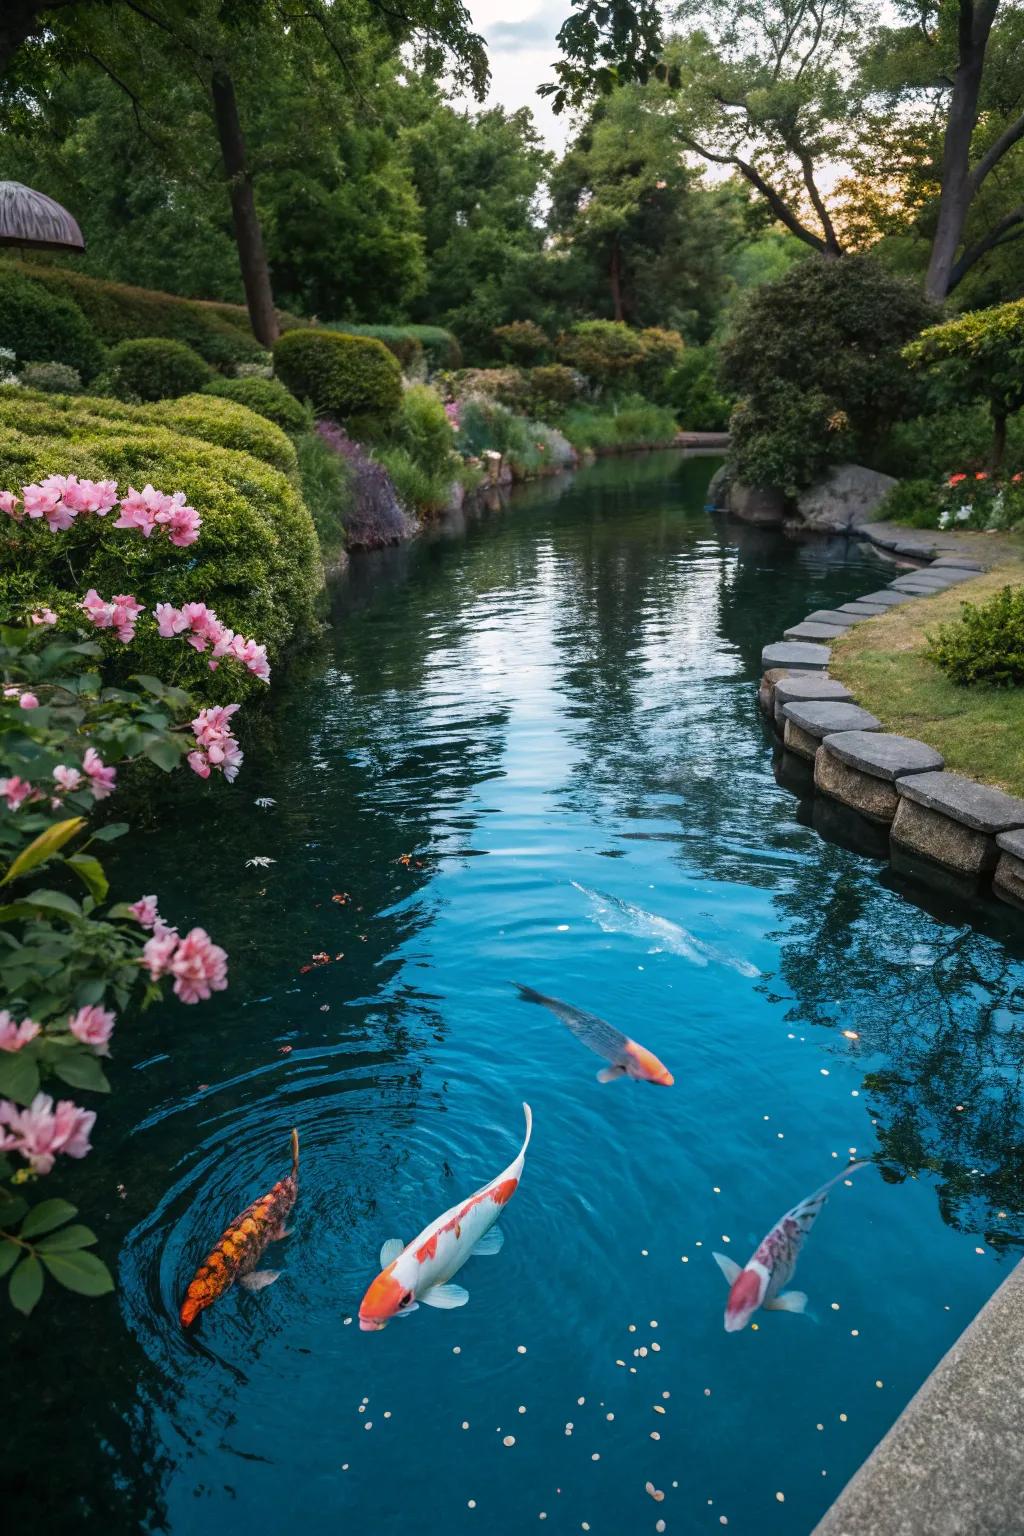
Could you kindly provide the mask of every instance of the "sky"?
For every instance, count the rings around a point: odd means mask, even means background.
[[[560,152],[565,147],[570,127],[568,116],[556,117],[545,99],[536,96],[537,85],[552,79],[551,66],[558,57],[556,34],[571,9],[571,0],[466,0],[477,30],[486,38],[492,75],[492,84],[488,104],[501,105],[510,111],[525,105],[530,107],[539,130],[550,148]]]

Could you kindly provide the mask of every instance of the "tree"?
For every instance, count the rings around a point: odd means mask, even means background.
[[[912,367],[926,370],[942,405],[965,406],[980,398],[988,401],[993,423],[993,440],[990,465],[993,474],[1001,470],[1005,454],[1007,419],[1024,407],[1024,300],[984,310],[970,312],[938,326],[930,327],[904,350],[904,356]]]

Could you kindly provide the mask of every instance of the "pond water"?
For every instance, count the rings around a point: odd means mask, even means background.
[[[519,494],[510,508],[413,546],[359,559],[338,589],[329,640],[282,687],[234,789],[187,787],[173,835],[155,828],[118,885],[130,897],[155,889],[170,921],[203,923],[231,952],[231,990],[207,1005],[156,1009],[119,1039],[116,1094],[69,1189],[120,1261],[116,1301],[41,1313],[12,1343],[11,1368],[32,1385],[9,1427],[10,1511],[47,1532],[95,1527],[272,1536],[292,1525],[393,1536],[426,1523],[456,1533],[580,1532],[807,1532],[1014,1261],[1024,1229],[1024,963],[1016,918],[987,908],[972,914],[901,888],[886,866],[816,836],[799,801],[778,787],[755,699],[760,647],[810,610],[852,599],[889,575],[868,549],[834,540],[805,545],[720,522],[702,510],[710,462],[661,455],[606,464]],[[386,1238],[411,1236],[510,1163],[522,1140],[524,1099],[536,1120],[521,1186],[503,1215],[504,1249],[461,1270],[470,1304],[361,1333],[354,1318]],[[303,1142],[293,1234],[267,1256],[282,1278],[257,1294],[234,1290],[183,1336],[176,1313],[191,1273],[231,1217],[285,1172],[292,1124]],[[756,1328],[727,1336],[716,1248],[743,1264],[776,1218],[857,1154],[875,1164],[837,1187],[804,1248],[795,1282],[810,1295],[809,1316],[759,1313]],[[596,1012],[656,1052],[676,1076],[673,1088],[596,1081],[599,1064],[551,1013],[516,1000],[514,980]]]

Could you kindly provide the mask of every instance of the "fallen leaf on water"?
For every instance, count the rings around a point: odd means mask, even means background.
[[[291,1053],[294,1048],[290,1045],[286,1044],[279,1047],[278,1050],[279,1054],[286,1055]]]

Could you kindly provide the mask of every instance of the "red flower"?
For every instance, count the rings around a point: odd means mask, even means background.
[[[948,482],[950,487],[956,486],[967,478],[966,474],[961,472],[951,476]]]
[[[987,473],[983,472],[976,472],[975,477],[975,481],[982,481],[987,479],[988,477]]]

